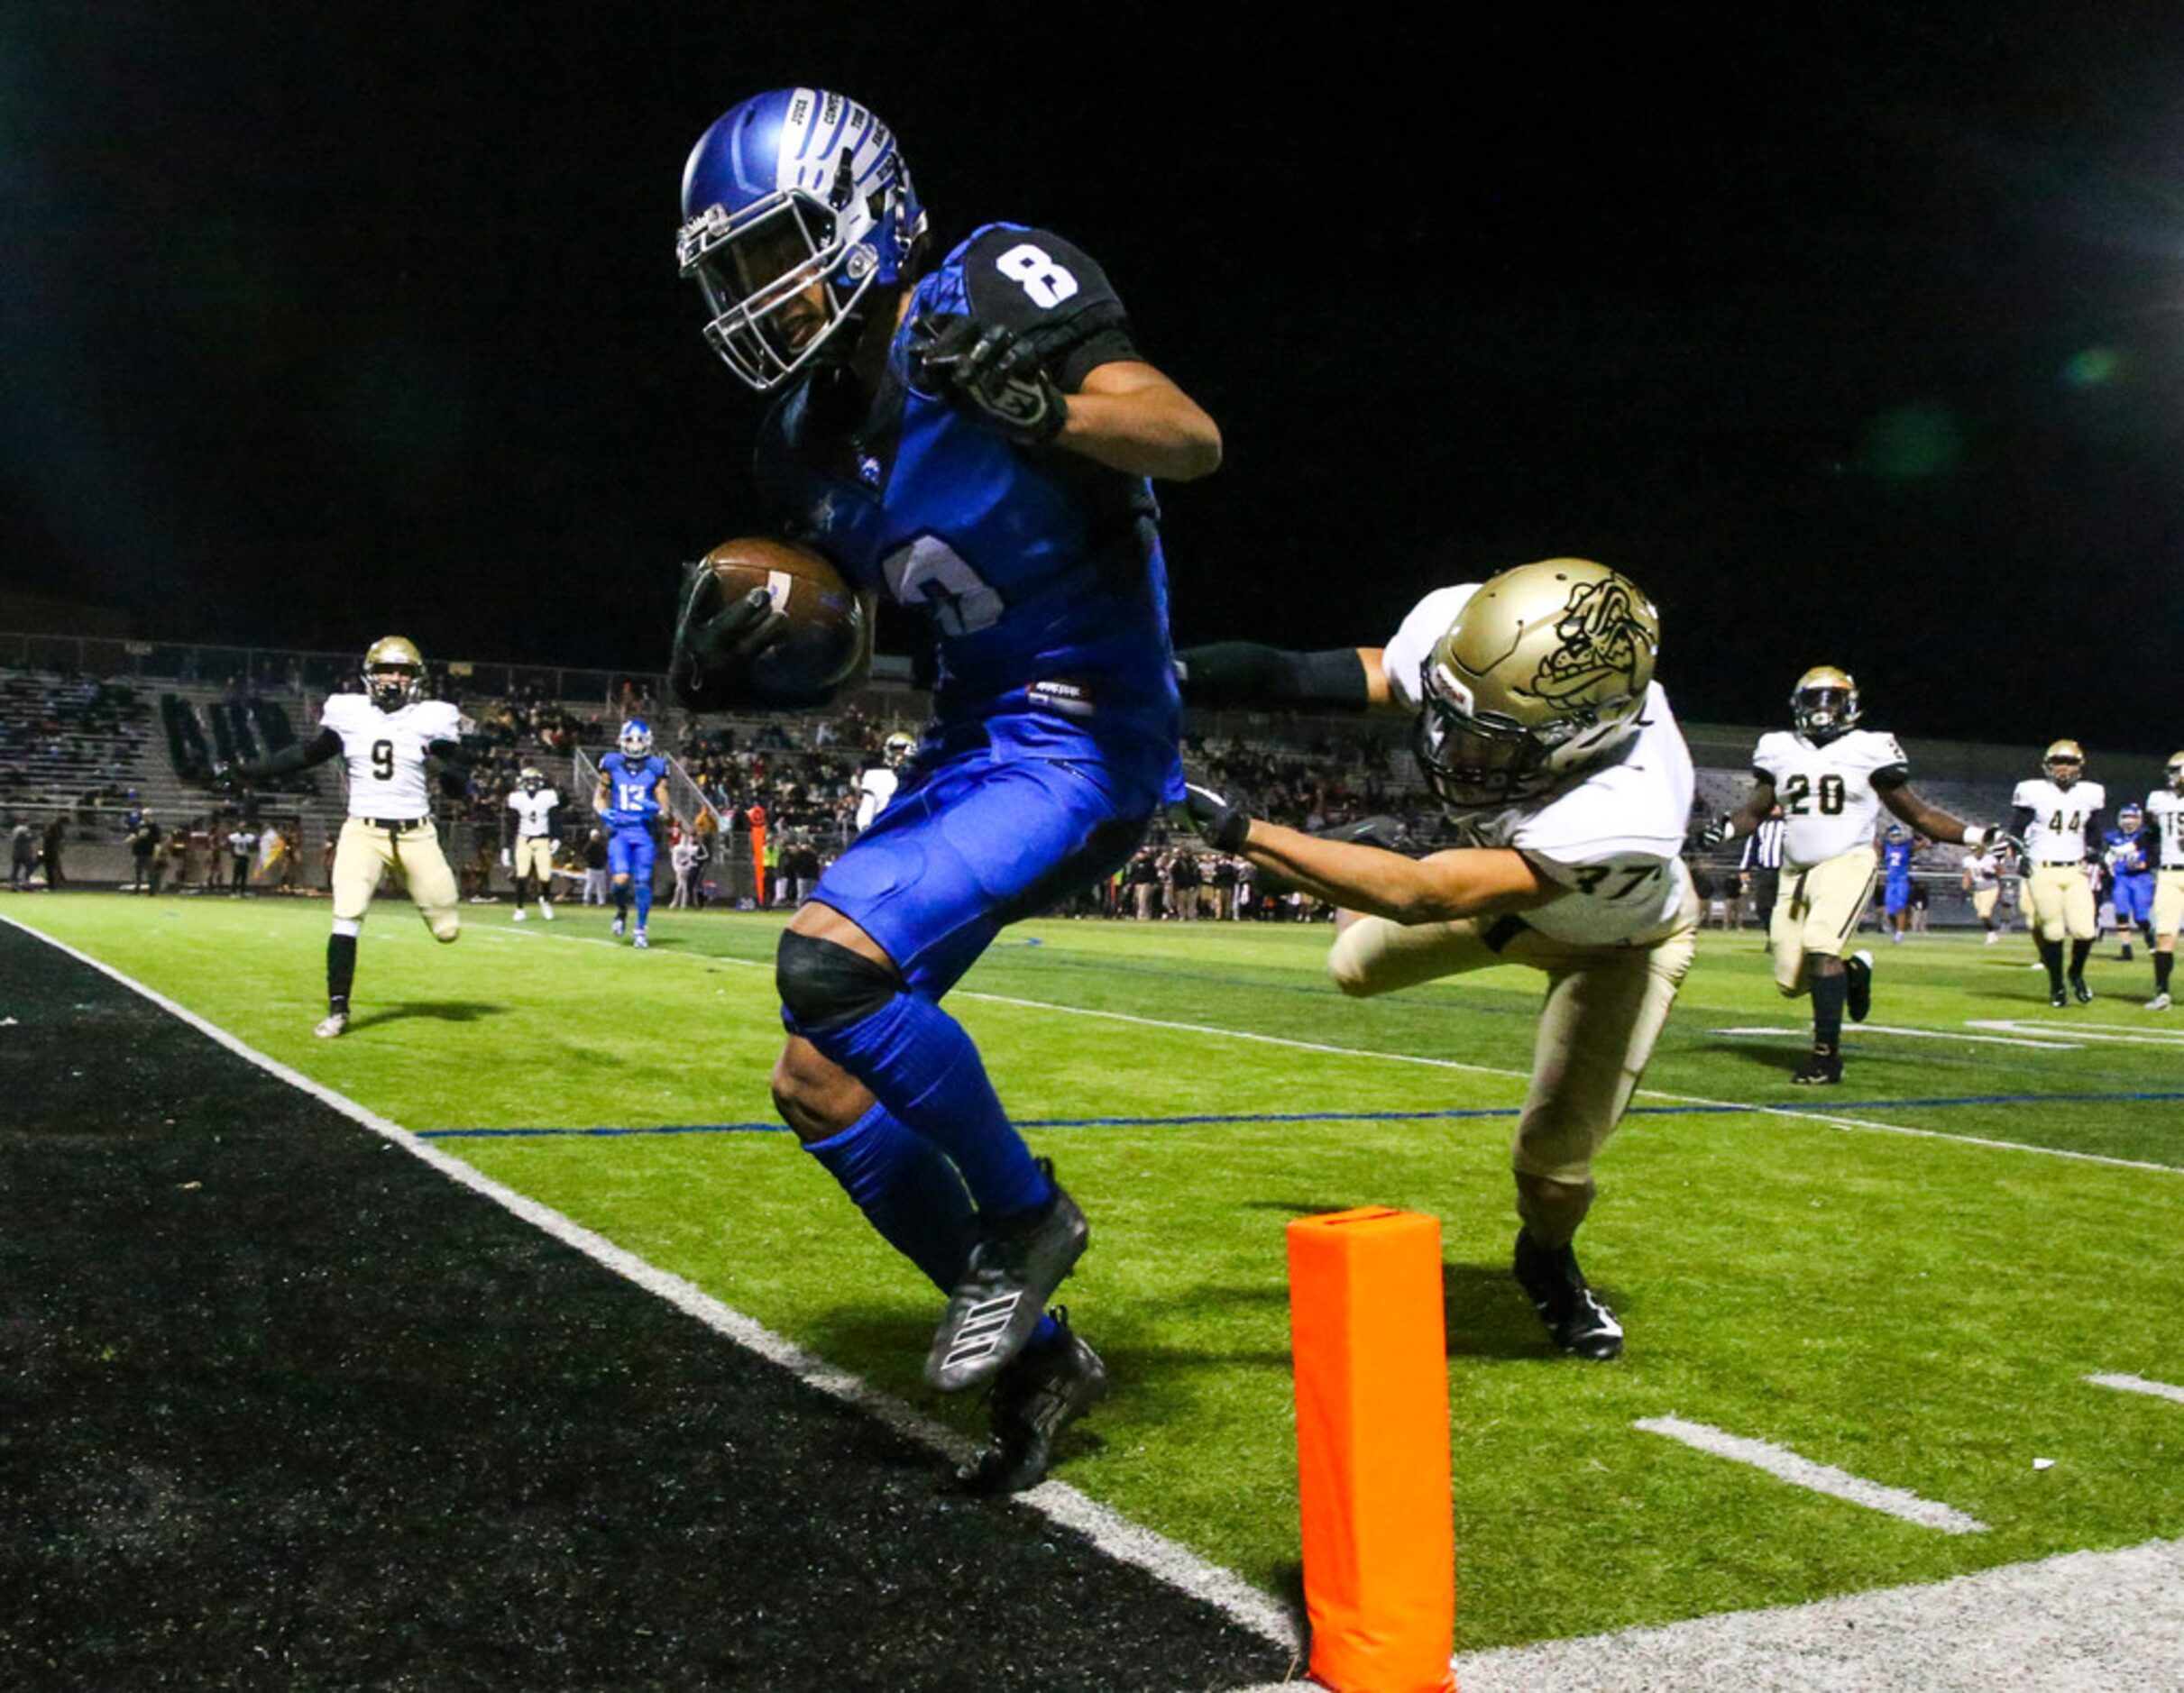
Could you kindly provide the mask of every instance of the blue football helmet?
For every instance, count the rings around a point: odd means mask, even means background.
[[[642,758],[649,755],[653,746],[653,735],[647,724],[640,718],[632,718],[623,724],[619,732],[618,745],[625,758]]]
[[[2137,803],[2126,802],[2117,812],[2117,825],[2119,829],[2126,834],[2134,833],[2144,825],[2144,812]]]
[[[704,336],[740,380],[757,391],[767,391],[809,362],[833,339],[873,287],[892,288],[904,279],[906,262],[927,229],[925,216],[891,131],[866,108],[836,93],[801,87],[763,93],[731,108],[702,135],[684,165],[677,255],[682,275],[698,282],[712,315]]]

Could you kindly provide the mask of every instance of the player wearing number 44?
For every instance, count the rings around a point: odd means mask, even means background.
[[[424,699],[424,663],[417,645],[402,636],[387,636],[369,647],[362,667],[363,693],[333,693],[326,700],[318,735],[258,761],[235,766],[232,774],[250,782],[300,772],[340,755],[346,761],[348,815],[338,839],[332,872],[332,929],[327,954],[328,1012],[313,1031],[324,1039],[346,1031],[360,929],[382,876],[391,869],[437,940],[446,944],[459,938],[458,886],[436,837],[427,775],[435,767],[450,795],[464,792],[468,777],[459,742],[464,725],[454,704]]]
[[[1858,728],[1861,707],[1856,682],[1843,670],[1821,665],[1800,676],[1789,701],[1794,730],[1763,735],[1753,754],[1753,786],[1743,806],[1700,832],[1700,844],[1711,847],[1751,832],[1776,802],[1782,806],[1785,822],[1781,896],[1771,920],[1769,937],[1778,989],[1785,996],[1811,995],[1813,1023],[1812,1050],[1792,1078],[1800,1084],[1835,1084],[1841,1081],[1840,1030],[1846,1009],[1852,1020],[1863,1020],[1871,1002],[1871,958],[1864,953],[1845,954],[1873,889],[1877,862],[1873,840],[1881,807],[1927,838],[1978,848],[2004,838],[1999,830],[1965,823],[1921,801],[1907,784],[1907,758],[1893,735]]]
[[[1179,703],[1170,663],[1165,572],[1149,479],[1191,480],[1216,468],[1221,439],[1207,415],[1137,352],[1124,308],[1097,264],[1055,234],[991,224],[941,253],[893,135],[870,111],[834,93],[795,87],[745,100],[702,136],[685,165],[680,266],[706,295],[709,342],[746,385],[776,396],[757,435],[757,491],[793,538],[821,552],[861,595],[883,590],[929,616],[939,663],[931,725],[891,801],[824,874],[778,944],[775,975],[789,1037],[772,1078],[778,1111],[876,1230],[949,1295],[925,1373],[943,1391],[991,1382],[992,1444],[961,1478],[975,1490],[1014,1491],[1044,1475],[1056,1433],[1106,1392],[1105,1367],[1082,1339],[1044,1307],[1089,1239],[1085,1216],[1017,1134],[968,1036],[939,1002],[1005,925],[1124,865],[1163,801],[1180,792]],[[686,600],[673,676],[748,673],[784,618],[763,589],[702,616]]]

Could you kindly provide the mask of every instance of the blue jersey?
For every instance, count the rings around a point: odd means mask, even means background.
[[[608,804],[602,814],[608,823],[617,828],[645,828],[659,814],[656,788],[665,773],[665,761],[656,753],[634,761],[618,751],[608,754],[601,762],[601,769],[609,784]]]
[[[917,284],[876,395],[860,410],[861,393],[832,373],[819,371],[794,384],[769,412],[757,447],[757,487],[794,534],[823,553],[859,590],[880,590],[926,613],[936,641],[939,750],[985,745],[997,755],[1096,760],[1135,784],[1180,797],[1179,708],[1170,654],[1166,577],[1150,484],[1061,450],[1026,451],[911,381],[910,325],[925,313],[965,313],[1022,335],[1066,391],[1099,363],[1134,357],[1123,309],[1097,264],[1058,237],[1017,225],[984,226]]]
[[[2147,832],[2143,828],[2134,831],[2109,829],[2104,833],[2102,858],[2116,879],[2152,875],[2153,867]]]
[[[1913,864],[1913,844],[1907,840],[1885,842],[1882,850],[1883,867],[1886,877],[1891,880],[1907,879],[1911,874]]]

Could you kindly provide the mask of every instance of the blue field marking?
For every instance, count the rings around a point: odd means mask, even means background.
[[[1511,1118],[1520,1115],[1521,1106],[1464,1109],[1280,1113],[1208,1113],[1018,1120],[1017,1127],[1027,1130],[1265,1123],[1364,1122]],[[1939,1097],[1830,1102],[1831,1114],[1846,1111],[2079,1103],[2164,1102],[2184,1100],[2184,1090],[2059,1094],[1998,1094]],[[424,1139],[536,1138],[603,1138],[698,1134],[785,1132],[785,1124],[766,1121],[639,1127],[456,1129],[416,1131]],[[1625,1116],[1773,1113],[1810,1114],[1802,1109],[1757,1103],[1690,1103],[1628,1107]]]

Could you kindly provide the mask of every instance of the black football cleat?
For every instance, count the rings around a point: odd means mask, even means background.
[[[1839,1085],[1842,1079],[1842,1061],[1840,1050],[1816,1048],[1808,1054],[1803,1065],[1793,1074],[1793,1084],[1803,1085]]]
[[[2060,985],[2051,988],[2050,1003],[2052,1008],[2065,1008],[2069,1002],[2065,990]]]
[[[1562,1351],[1594,1361],[1616,1359],[1622,1349],[1624,1335],[1620,1322],[1589,1286],[1568,1244],[1555,1250],[1538,1247],[1521,1229],[1515,1246],[1513,1268],[1516,1278],[1532,1302],[1555,1346]]]
[[[1069,1326],[1065,1308],[1053,1313],[1061,1332],[1049,1344],[1020,1351],[994,1378],[989,1399],[990,1441],[973,1460],[957,1470],[957,1483],[967,1492],[980,1495],[1013,1494],[1037,1486],[1047,1476],[1059,1434],[1106,1396],[1109,1383],[1106,1368],[1097,1354]]]
[[[1847,990],[1846,1005],[1847,1014],[1853,1022],[1863,1022],[1871,1009],[1873,965],[1872,955],[1861,949],[1843,959]]]
[[[957,1285],[930,1349],[923,1373],[929,1384],[944,1392],[955,1392],[989,1379],[1022,1350],[1050,1299],[1088,1245],[1089,1224],[1079,1208],[1053,1178],[1051,1161],[1038,1160],[1054,1190],[1051,1203],[1027,1219],[999,1226],[983,1223],[962,1278]]]
[[[2080,1004],[2090,1003],[2095,997],[2093,992],[2081,975],[2069,978],[2069,987],[2072,997]]]

